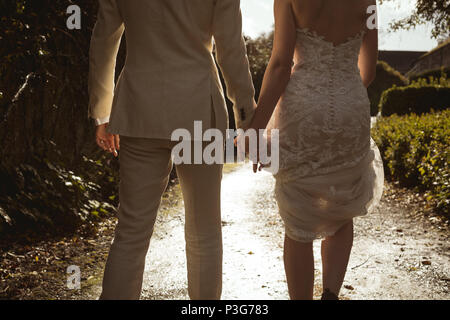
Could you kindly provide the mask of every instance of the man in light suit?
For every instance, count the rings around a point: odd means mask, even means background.
[[[228,125],[228,114],[213,54],[213,38],[216,49],[216,58],[224,77],[229,98],[234,104],[235,121],[238,128],[246,128],[254,115],[254,93],[242,31],[242,20],[239,0],[99,0],[99,11],[91,42],[89,82],[90,102],[88,115],[97,121],[97,144],[120,158],[120,173],[118,222],[105,269],[101,299],[140,299],[145,259],[161,199],[172,167],[171,150],[178,143],[170,140],[174,129],[185,128],[193,135],[194,121],[202,121],[203,129],[218,128],[224,135]],[[220,299],[222,286],[222,245],[220,199],[222,164],[181,164],[176,167],[185,202],[185,232],[187,261],[188,291],[191,299]],[[127,54],[125,65],[115,87],[114,73],[118,49],[124,31],[126,36]]]

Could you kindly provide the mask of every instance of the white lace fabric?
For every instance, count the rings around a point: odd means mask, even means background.
[[[372,212],[379,202],[383,189],[383,166],[378,148],[370,135],[370,102],[358,68],[358,58],[364,30],[337,46],[307,29],[298,29],[293,71],[287,88],[268,125],[268,132],[274,128],[279,130],[280,169],[275,175],[276,181],[275,194],[288,236],[298,241],[304,242],[332,235],[342,226],[354,217]]]

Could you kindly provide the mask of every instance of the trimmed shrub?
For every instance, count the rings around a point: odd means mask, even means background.
[[[379,119],[372,130],[372,136],[379,148],[384,162],[386,178],[399,181],[402,186],[412,188],[420,192],[425,192],[428,200],[434,200],[437,205],[438,210],[445,214],[449,215],[450,202],[450,109],[440,112],[434,112],[420,116],[415,114],[400,116],[396,115]]]
[[[369,98],[371,103],[371,115],[375,117],[378,113],[378,108],[381,97],[384,91],[393,87],[394,86],[404,86],[408,84],[407,79],[399,72],[394,69],[385,62],[380,60],[377,64],[376,72],[377,72],[376,78],[373,83],[369,86],[368,91]]]
[[[420,73],[409,76],[410,83],[416,81],[420,79],[425,79],[429,80],[431,79],[448,78],[448,75],[450,75],[450,67],[443,67],[439,69],[430,70]]]
[[[434,79],[429,82],[425,79],[422,79],[412,83],[411,85],[403,87],[394,87],[385,91],[381,97],[380,106],[379,106],[382,116],[389,116],[393,114],[402,115],[413,113],[420,114],[430,112],[432,107],[435,111],[447,109],[450,105],[450,82],[442,78],[439,80]]]

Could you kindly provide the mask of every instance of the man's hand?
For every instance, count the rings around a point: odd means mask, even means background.
[[[117,158],[118,154],[117,150],[120,150],[120,139],[119,135],[111,134],[106,131],[106,129],[108,125],[108,123],[100,125],[96,127],[96,141],[99,147],[106,151],[112,153]]]

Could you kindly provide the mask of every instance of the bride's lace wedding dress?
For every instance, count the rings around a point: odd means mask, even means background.
[[[298,241],[305,242],[331,235],[356,216],[361,216],[371,212],[379,202],[382,194],[384,181],[383,166],[379,151],[370,134],[370,104],[366,89],[363,84],[358,66],[358,58],[364,31],[337,46],[307,29],[298,29],[295,53],[295,63],[289,84],[268,125],[268,129],[279,129],[280,170],[275,175],[276,181],[275,194],[281,216],[285,222],[286,232],[289,237]]]

